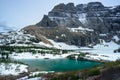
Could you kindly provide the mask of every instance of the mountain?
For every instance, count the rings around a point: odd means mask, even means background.
[[[10,38],[9,36],[4,40],[3,40],[4,42],[3,43],[1,39],[1,45],[5,42],[5,44],[11,45],[18,45],[18,44],[44,46],[48,47],[65,48],[64,46],[74,45],[78,47],[83,47],[87,46],[88,47],[92,47],[97,44],[101,44],[105,41],[106,42],[114,41],[115,43],[120,44],[120,5],[112,7],[107,7],[102,4],[103,3],[97,2],[91,2],[87,4],[79,4],[75,6],[74,3],[70,3],[66,4],[62,3],[55,6],[48,14],[49,15],[44,15],[42,20],[34,25],[27,26],[23,28],[20,32],[9,32],[5,34],[3,33],[0,35],[2,40],[4,36],[11,35],[12,35],[11,39]],[[6,41],[10,39],[11,40],[11,41]]]
[[[119,26],[120,24],[119,20],[120,22],[120,6],[114,7],[116,8],[108,7],[104,6],[102,3],[98,2],[91,2],[87,4],[79,4],[75,6],[74,5],[73,3],[63,4],[63,3],[56,6],[47,14],[49,15],[45,15],[41,21],[42,22],[40,22],[36,24],[37,26],[48,27],[54,27],[58,26],[63,27],[78,27],[80,26],[90,28],[101,33],[107,33],[113,31],[118,31],[120,30]]]
[[[55,6],[48,14],[49,15],[44,15],[42,20],[36,24],[34,25],[28,26],[23,29],[24,30],[29,33],[32,34],[36,35],[36,33],[44,36],[57,42],[65,42],[66,44],[80,46],[78,47],[85,46],[92,46],[97,44],[103,41],[104,39],[107,43],[108,42],[112,40],[117,43],[119,44],[120,42],[120,40],[115,41],[114,36],[117,36],[118,40],[120,37],[119,32],[120,34],[120,4],[119,6],[109,7],[104,6],[102,3],[98,2],[91,2],[87,4],[79,4],[75,6],[74,3],[70,3],[66,4],[62,3]]]

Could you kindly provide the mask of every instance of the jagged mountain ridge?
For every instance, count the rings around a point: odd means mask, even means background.
[[[120,28],[119,29],[120,21],[119,23],[120,19],[120,6],[114,7],[116,8],[109,7],[105,7],[102,3],[98,2],[91,2],[87,4],[81,4],[74,6],[74,4],[73,3],[69,3],[65,5],[65,4],[62,3],[54,7],[48,14],[49,15],[45,15],[40,23],[37,23],[37,26],[50,27],[62,26],[65,27],[78,27],[80,26],[94,29],[100,32],[101,33],[106,33],[114,30],[118,30],[119,32]],[[49,22],[50,21],[52,22]]]
[[[57,42],[64,42],[71,45],[82,46],[94,45],[99,43],[102,41],[100,40],[110,41],[112,40],[119,44],[120,40],[116,41],[112,38],[117,35],[118,38],[120,38],[119,32],[120,30],[120,6],[112,7],[107,7],[102,4],[103,3],[97,2],[91,2],[87,4],[79,4],[75,6],[74,3],[63,4],[63,3],[57,5],[47,14],[49,15],[44,15],[43,19],[38,23],[35,25],[25,27],[24,30],[31,34],[32,34],[36,35],[36,30],[38,35],[39,34],[40,34],[44,36]],[[32,27],[33,29],[31,30],[30,28]]]

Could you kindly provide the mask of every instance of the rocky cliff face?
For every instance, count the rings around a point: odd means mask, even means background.
[[[32,27],[37,26],[39,29],[38,33],[43,35],[58,42],[66,42],[64,43],[80,46],[84,46],[93,45],[101,42],[101,39],[107,41],[115,40],[112,38],[115,36],[120,37],[119,33],[120,29],[120,6],[112,7],[107,7],[102,4],[103,3],[97,2],[91,2],[87,4],[79,4],[75,6],[74,3],[70,3],[66,4],[62,3],[55,6],[48,14],[49,15],[45,15],[41,21]],[[27,27],[27,31],[30,32],[28,28],[30,27]],[[119,40],[115,42],[118,43],[120,42]],[[23,29],[26,30],[26,28]]]
[[[48,19],[50,18],[46,15],[45,14],[42,20],[40,20],[42,21],[36,24],[38,26],[50,27],[54,27],[58,26],[56,22],[51,20],[52,19]]]
[[[49,12],[48,16],[51,20],[56,22],[59,25],[57,26],[72,27],[78,27],[80,26],[90,28],[100,32],[101,33],[107,33],[114,30],[117,31],[119,31],[120,29],[119,27],[120,23],[119,24],[120,19],[120,15],[119,6],[114,8],[106,7],[101,3],[99,2],[91,2],[87,4],[80,4],[76,6],[75,7],[73,3],[69,3],[65,5],[66,4],[60,4],[56,6],[52,9],[53,10]]]

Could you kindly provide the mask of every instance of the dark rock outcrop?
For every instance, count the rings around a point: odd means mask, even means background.
[[[98,2],[91,2],[87,4],[86,10],[89,11],[100,11],[105,9],[104,5],[102,3]]]
[[[50,18],[46,15],[45,14],[41,22],[36,24],[37,26],[50,27],[54,27],[58,26],[56,22],[51,20],[52,19],[48,19]]]
[[[46,38],[51,39],[57,42],[64,42],[70,45],[75,45],[80,47],[81,46],[85,46],[90,44],[94,45],[98,43],[99,43],[99,41],[98,34],[94,32],[86,32],[86,34],[85,34],[81,32],[77,33],[79,32],[72,32],[68,29],[63,27],[54,27],[50,28],[52,27],[46,28],[33,26],[29,26],[29,27],[24,28],[24,30],[31,34],[35,34],[35,35],[39,33],[39,34],[43,34],[41,35],[48,37]],[[36,30],[37,32],[38,33],[35,32]]]

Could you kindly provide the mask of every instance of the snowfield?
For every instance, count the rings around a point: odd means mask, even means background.
[[[75,53],[76,52],[72,52],[70,53],[69,53],[57,55],[47,53],[43,55],[39,54],[41,53],[36,54],[28,53],[13,53],[10,57],[17,60],[18,59],[47,59],[45,58],[52,59],[56,59],[65,58],[70,55]]]
[[[120,49],[120,46],[112,41],[111,42],[107,42],[103,41],[103,43],[99,44],[96,45],[96,47],[95,45],[93,49],[88,49],[80,51],[83,52],[88,52],[92,54],[88,56],[90,57],[90,59],[104,60],[114,61],[118,59],[120,59],[120,53],[114,53],[114,50],[118,49],[119,47]],[[97,54],[98,55],[93,55],[93,54]]]
[[[20,64],[10,63],[0,63],[0,75],[19,75],[19,73],[28,72],[27,68],[28,66]]]
[[[116,61],[114,60],[120,59],[120,53],[114,53],[114,50],[118,49],[120,46],[114,42],[113,41],[109,42],[102,41],[101,43],[94,46],[92,47],[94,48],[83,47],[79,48],[75,46],[68,45],[64,43],[60,42],[62,43],[54,42],[53,40],[47,39],[55,46],[52,46],[48,44],[47,44],[40,42],[42,43],[38,43],[47,47],[52,47],[60,49],[64,49],[71,50],[69,49],[75,50],[79,50],[81,52],[88,52],[92,55],[87,55],[88,57],[86,58],[91,59],[95,60],[93,59],[99,60]],[[80,54],[76,52],[69,52],[71,53],[56,55],[47,53],[44,55],[39,54],[41,53],[36,54],[28,53],[23,53],[17,54],[19,53],[13,53],[11,56],[11,58],[18,59],[43,59],[47,58],[52,59],[65,58],[70,55],[73,54]]]
[[[69,45],[63,42],[55,42],[54,40],[48,39],[46,40],[50,41],[53,45],[52,47],[52,45],[41,42],[40,42],[36,45],[43,46],[51,48],[54,48],[67,50],[71,50],[80,49],[78,47],[73,45]]]
[[[120,46],[112,41],[110,42],[106,42],[104,41],[100,44],[98,44],[93,47],[93,48],[84,47],[78,48],[76,49],[79,50],[81,52],[86,52],[91,53],[85,58],[89,59],[94,60],[103,60],[110,61],[114,61],[118,59],[120,59],[120,53],[114,53],[114,50],[118,49]],[[11,58],[16,59],[46,59],[44,58],[54,59],[65,58],[70,55],[73,54],[80,54],[77,52],[72,52],[64,54],[60,53],[62,54],[55,54],[57,55],[47,53],[43,55],[39,53],[38,54],[34,54],[26,52],[27,53],[13,53],[11,56]],[[69,47],[65,46],[69,49],[71,48]],[[56,44],[55,46],[57,46]]]

